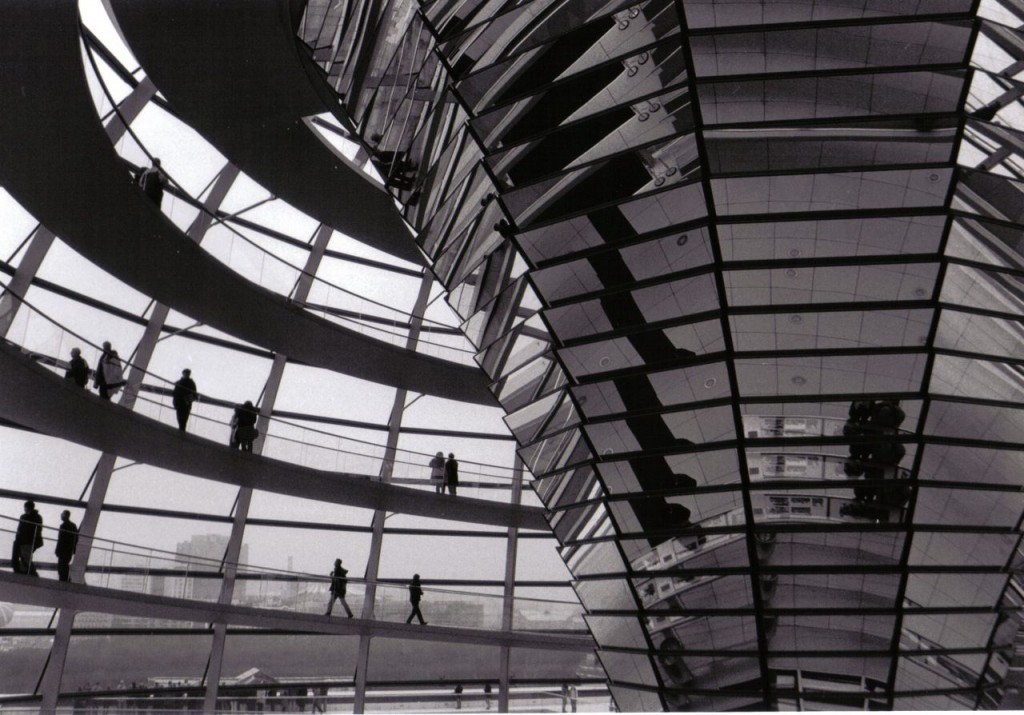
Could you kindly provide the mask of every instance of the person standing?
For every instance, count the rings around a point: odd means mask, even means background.
[[[409,596],[412,607],[412,611],[406,621],[407,624],[411,623],[414,616],[417,617],[421,625],[428,625],[424,619],[419,606],[423,594],[423,590],[421,586],[419,574],[414,574],[413,578],[409,586]]]
[[[161,206],[166,176],[162,170],[161,166],[161,162],[159,158],[153,158],[151,167],[144,169],[140,168],[136,173],[135,180],[136,184],[141,188],[143,192],[158,208]]]
[[[86,362],[81,356],[81,350],[76,347],[71,350],[71,359],[67,370],[65,374],[65,379],[72,381],[80,387],[85,388],[88,382],[90,372]]]
[[[257,411],[251,401],[247,401],[243,404],[236,406],[232,420],[232,434],[230,445],[235,448],[245,451],[251,452],[254,440],[258,437],[259,433],[255,426],[257,422]]]
[[[33,561],[33,552],[43,545],[42,527],[43,529],[43,521],[40,513],[36,510],[34,501],[29,500],[24,503],[24,512],[21,516],[17,527],[12,555],[12,567],[15,573],[19,573],[39,576]]]
[[[330,616],[332,611],[335,600],[340,600],[349,618],[353,618],[353,613],[348,605],[346,600],[347,584],[347,575],[348,571],[342,567],[342,560],[339,558],[334,561],[334,568],[331,573],[330,598],[325,616]]]
[[[430,478],[435,487],[436,494],[440,494],[444,493],[445,460],[442,452],[438,451],[429,464],[431,471]]]
[[[448,458],[444,468],[444,483],[448,490],[448,493],[454,496],[457,494],[457,488],[459,480],[458,467],[458,463],[455,457],[454,453],[449,453]]]
[[[191,373],[190,369],[183,369],[181,378],[174,384],[172,400],[177,417],[179,431],[186,431],[186,425],[191,412],[193,402],[198,400],[198,396],[196,384],[191,378]]]
[[[58,580],[65,582],[70,582],[70,565],[77,548],[78,534],[78,526],[70,520],[71,512],[65,509],[61,514],[61,519],[55,551],[57,559]]]
[[[96,365],[94,372],[93,386],[97,388],[102,399],[109,400],[110,396],[107,390],[107,384],[104,372],[104,364],[112,351],[111,343],[105,340],[102,344],[102,353]]]

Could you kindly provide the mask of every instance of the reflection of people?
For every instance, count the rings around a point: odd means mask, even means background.
[[[39,576],[33,561],[33,552],[43,545],[42,527],[43,529],[43,521],[32,500],[24,502],[24,511],[19,520],[12,551],[12,568],[15,573],[29,574],[35,576]]]
[[[247,401],[242,405],[236,406],[232,420],[232,436],[230,444],[234,448],[251,452],[253,447],[253,442],[259,434],[255,426],[257,421],[257,413],[251,401]]]
[[[78,538],[78,526],[70,520],[71,512],[65,509],[61,514],[61,519],[55,551],[57,559],[58,580],[66,582],[70,581],[70,565],[76,550]]]
[[[568,690],[571,712],[577,712],[578,692],[575,685],[570,685]]]
[[[158,208],[161,206],[164,190],[164,186],[166,177],[161,168],[161,162],[159,158],[153,158],[151,167],[144,169],[140,168],[136,173],[135,179],[136,183],[146,195]]]
[[[80,387],[85,388],[88,382],[89,374],[89,369],[86,362],[81,356],[81,351],[78,347],[71,349],[71,359],[65,374],[65,379],[72,381]]]
[[[174,384],[172,400],[177,417],[179,431],[185,431],[187,422],[191,412],[193,402],[198,400],[197,387],[195,383],[191,378],[191,373],[190,369],[183,369],[181,378]]]
[[[491,699],[492,689],[490,683],[486,683],[483,690],[484,694],[484,698],[486,710],[490,710],[491,706]]]
[[[444,467],[444,483],[447,488],[449,493],[454,497],[457,493],[457,488],[459,479],[458,470],[458,463],[455,457],[454,453],[449,453],[447,462]]]
[[[436,493],[440,494],[444,492],[445,459],[442,452],[438,451],[429,464],[431,471],[430,478],[434,485]]]
[[[342,567],[342,559],[335,559],[334,568],[331,574],[330,597],[327,609],[325,615],[330,617],[335,600],[340,600],[349,618],[353,618],[353,613],[347,603],[345,598],[347,589],[347,575],[348,571]]]
[[[427,624],[423,617],[419,607],[423,592],[420,582],[420,575],[415,573],[409,587],[409,596],[412,607],[412,611],[407,619],[406,624],[411,623],[414,616],[418,618],[420,624],[425,625]]]
[[[563,713],[567,712],[568,701],[569,697],[569,691],[567,683],[562,683],[560,694],[561,698],[561,712]]]
[[[461,684],[457,684],[454,689],[455,700],[456,704],[456,709],[462,709],[462,699],[463,687]]]

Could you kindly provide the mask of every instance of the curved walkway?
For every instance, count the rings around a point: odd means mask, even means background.
[[[543,510],[464,497],[455,497],[378,482],[370,476],[327,472],[294,465],[261,456],[233,450],[222,444],[190,435],[102,399],[55,374],[9,344],[0,344],[0,417],[29,428],[91,448],[150,465],[193,476],[270,492],[332,503],[472,523],[543,530],[548,529]]]
[[[424,260],[391,197],[327,149],[302,118],[327,112],[338,113],[339,101],[316,64],[299,45],[286,0],[145,0],[115,1],[111,3],[120,26],[137,59],[176,112],[220,150],[229,160],[274,194],[317,220],[391,255],[422,265]],[[167,22],[172,7],[174,22]]]
[[[363,635],[375,637],[499,646],[523,647],[533,649],[590,652],[596,646],[591,638],[584,636],[550,635],[542,633],[427,626],[364,619],[330,618],[320,615],[196,601],[146,594],[74,583],[68,583],[0,571],[0,587],[6,600],[21,604],[127,616],[281,630],[300,633],[318,633],[336,635]]]
[[[338,326],[239,276],[196,245],[136,189],[103,131],[87,88],[79,43],[77,5],[59,0],[19,1],[4,6],[0,42],[0,183],[36,218],[78,252],[139,291],[195,319],[237,337],[302,362],[379,383],[446,398],[490,405],[496,404],[483,371],[393,346]]]

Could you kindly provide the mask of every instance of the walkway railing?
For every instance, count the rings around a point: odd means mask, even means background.
[[[431,487],[429,463],[435,453],[396,448],[393,458],[385,460],[386,450],[384,445],[302,425],[293,420],[270,418],[270,428],[262,436],[264,456],[299,465],[329,471],[337,471],[377,478],[383,473],[402,479],[403,484]],[[72,346],[95,351],[89,365],[95,365],[102,351],[100,346],[62,325],[26,301],[21,301],[22,306],[8,335],[41,347],[30,351],[15,342],[7,341],[38,359],[40,363],[62,375],[68,364],[56,355],[69,355]],[[188,433],[228,445],[231,433],[230,419],[235,402],[211,396],[200,390],[200,400],[194,404],[188,427]],[[138,414],[172,425],[176,424],[175,410],[170,402],[174,381],[144,370],[148,383],[144,383],[137,394],[134,409]],[[460,459],[460,488],[510,488],[513,478],[513,467]],[[126,371],[139,369],[129,360],[121,359]]]
[[[323,574],[284,570],[165,550],[93,536],[90,560],[86,575],[86,584],[136,593],[205,602],[217,602],[225,568],[232,565],[236,570],[238,582],[233,593],[232,604],[307,614],[325,614],[329,597],[331,563],[325,563]],[[422,612],[429,625],[500,630],[504,599],[499,586],[495,594],[433,584],[424,564]],[[519,630],[587,633],[582,606],[577,600],[515,597],[513,601],[514,629]],[[350,573],[347,580],[347,602],[358,618],[370,585],[375,586],[374,621],[403,622],[410,614],[408,581],[382,578],[375,581],[361,578]],[[58,534],[58,527],[43,526],[44,545],[35,552],[37,570],[47,574],[54,572],[53,549]],[[13,542],[19,519],[0,514],[0,536]],[[152,619],[118,617],[119,624],[135,621],[138,627],[147,627]],[[336,602],[333,608],[333,617],[346,618],[344,606]],[[9,568],[10,561],[0,561]]]

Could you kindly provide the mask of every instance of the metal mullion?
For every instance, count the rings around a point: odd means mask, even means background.
[[[751,483],[744,445],[743,417],[738,401],[741,395],[734,353],[731,326],[728,318],[729,298],[724,279],[723,256],[717,229],[717,213],[709,169],[710,163],[704,133],[708,128],[703,119],[687,20],[682,0],[673,0],[681,26],[680,45],[686,66],[698,159],[701,170],[700,179],[707,218],[707,232],[713,259],[717,296],[721,314],[719,318],[726,355],[725,364],[729,379],[730,392],[734,399],[732,406],[734,429],[739,438],[736,442],[736,456],[742,490],[742,504],[746,528],[745,541],[753,606],[760,613],[764,611],[764,602],[760,587],[760,564],[755,545],[754,514],[749,489]],[[755,617],[758,662],[761,675],[760,694],[762,705],[769,708],[771,698],[767,686],[771,671],[768,664],[768,641],[761,617]]]
[[[746,122],[723,122],[706,125],[706,130],[714,132],[728,130],[755,129],[796,129],[800,128],[819,129],[824,126],[835,127],[846,125],[871,128],[888,123],[907,124],[907,129],[913,128],[913,122],[928,119],[935,121],[935,128],[952,128],[958,116],[955,111],[940,110],[923,113],[908,113],[868,115],[843,115],[820,118],[809,117],[805,118],[752,121]],[[939,123],[940,120],[950,123],[948,127]],[[966,74],[967,68],[959,68]]]
[[[707,26],[689,30],[687,34],[697,37],[735,34],[766,33],[777,31],[830,29],[834,28],[934,23],[969,23],[974,19],[970,11],[956,13],[929,13],[909,15],[894,15],[875,17],[826,18],[822,20],[798,21],[750,25]]]
[[[867,566],[847,565],[842,568],[844,573],[862,575],[914,573],[931,574],[959,573],[964,574],[1002,574],[1001,567],[991,566],[959,566],[955,567],[923,566],[901,567],[896,563],[885,565],[878,564]],[[669,576],[720,576],[749,575],[750,568],[744,567],[721,566],[684,569],[668,569],[657,571],[635,570],[629,573],[631,578],[657,578]],[[762,573],[782,575],[827,575],[836,573],[835,565],[816,565],[782,566],[766,565],[762,567]],[[589,574],[577,577],[576,581],[593,581],[620,580],[623,575],[617,572],[599,574]]]
[[[820,616],[894,616],[901,610],[900,606],[879,607],[765,607],[762,612],[774,615],[819,617]],[[666,608],[649,609],[644,612],[650,616],[737,617],[756,616],[758,611],[750,606],[748,607],[712,608]],[[973,614],[989,614],[1016,611],[1016,607],[991,608],[987,607],[960,607],[954,608],[932,607],[928,608],[916,607],[908,610],[912,615]],[[613,617],[635,616],[635,612],[618,609],[600,609],[591,611],[590,615]]]
[[[827,268],[831,267],[858,268],[867,266],[914,265],[939,263],[938,254],[925,253],[896,255],[850,256],[840,256],[813,258],[790,258],[735,260],[723,261],[720,271],[728,272],[763,270],[776,270],[784,268]],[[716,267],[710,264],[702,264],[690,268],[661,274],[633,282],[628,285],[608,286],[567,297],[550,300],[545,300],[542,292],[538,294],[548,310],[604,297],[621,294],[628,294],[641,289],[683,279],[698,277],[715,271]],[[791,304],[772,304],[772,307],[783,308]],[[857,305],[857,301],[852,301],[851,305]]]
[[[967,65],[962,61],[940,63],[854,67],[819,70],[811,69],[791,71],[781,71],[727,75],[707,75],[694,81],[697,86],[746,82],[779,81],[805,79],[821,79],[900,74],[932,73],[939,74],[964,70]]]
[[[844,174],[851,173],[860,173],[864,174],[878,172],[905,171],[921,171],[931,169],[954,169],[958,166],[953,158],[942,161],[925,161],[914,163],[908,162],[888,164],[883,163],[873,164],[860,164],[800,167],[783,169],[759,169],[747,171],[730,171],[716,172],[710,176],[713,180],[771,177]],[[814,139],[834,139],[834,137],[817,137]],[[747,139],[752,137],[743,137]]]
[[[815,534],[823,533],[864,534],[901,534],[906,528],[905,524],[896,523],[874,524],[870,523],[840,524],[832,522],[808,523],[793,520],[777,524],[762,522],[758,524],[758,533]],[[1016,533],[1012,527],[987,527],[933,524],[923,524],[914,532],[954,534],[989,535],[1011,535]],[[700,534],[710,536],[736,536],[745,533],[740,524],[702,528]],[[595,536],[588,536],[564,543],[566,548],[592,545],[612,542],[616,537],[611,535]],[[667,529],[663,531],[651,530],[639,532],[625,532],[620,537],[629,540],[641,540],[651,535],[664,536],[680,535],[679,530]],[[706,551],[717,550],[717,546]],[[989,567],[997,570],[1002,567]]]
[[[703,445],[691,445],[649,449],[641,451],[625,452],[616,453],[613,461],[625,461],[631,458],[658,455],[697,454],[712,451],[723,451],[736,448],[739,440],[723,440],[713,443],[710,448]],[[850,446],[849,437],[845,443],[840,435],[835,437],[801,438],[787,438],[783,437],[748,439],[744,443],[751,449],[761,449],[790,446],[796,447],[813,446]],[[1022,451],[1020,443],[996,442],[992,441],[941,436],[928,436],[929,444],[975,447],[1013,451]],[[909,435],[900,439],[901,442],[913,442],[914,438]],[[922,399],[916,395],[911,399]]]
[[[980,261],[958,257],[951,256],[946,260],[950,264],[957,265],[974,269],[982,272],[1013,276],[1013,277],[1018,278],[1024,277],[1024,267],[1018,268],[994,264],[984,263]]]
[[[1004,585],[996,601],[997,604],[1005,602],[1006,597],[1014,578],[1013,563],[1017,558],[1024,536],[1018,536],[1017,542],[1007,559],[1004,568],[1008,576]],[[1000,625],[998,617],[996,622],[993,626],[989,637],[986,642],[989,653],[980,669],[977,684],[980,688],[984,685],[985,675],[989,669],[995,653],[993,649],[995,638]],[[1016,530],[1018,534],[1024,524],[1024,515],[1023,513],[1016,523]],[[999,609],[1000,615],[1005,610],[1016,612],[1020,609],[1016,607],[1004,607]],[[982,694],[981,693],[975,702],[975,709],[980,709]]]
[[[925,450],[931,442],[925,432],[932,399],[932,377],[936,358],[935,343],[941,319],[942,310],[939,305],[947,268],[945,257],[954,220],[951,211],[947,218],[938,250],[940,261],[931,299],[936,305],[926,344],[929,351],[921,378],[921,388],[925,391],[921,401],[921,408],[915,430],[917,446],[911,471],[911,481],[915,483],[920,472]],[[894,709],[896,683],[900,667],[900,658],[896,655],[902,636],[903,612],[897,614],[890,647],[893,654],[886,686],[888,709]],[[900,561],[902,566],[908,567],[916,532],[914,521],[919,493],[916,488],[911,491],[911,497],[905,513],[907,529]],[[967,119],[963,109],[967,100],[974,70],[968,68],[958,104],[960,111],[957,128],[955,146],[959,147],[964,135]],[[910,573],[908,569],[901,575],[896,602],[902,606],[905,602]],[[944,204],[947,210],[951,208],[960,180],[955,174],[948,188]],[[979,26],[975,22],[968,45],[968,57],[972,54]]]

